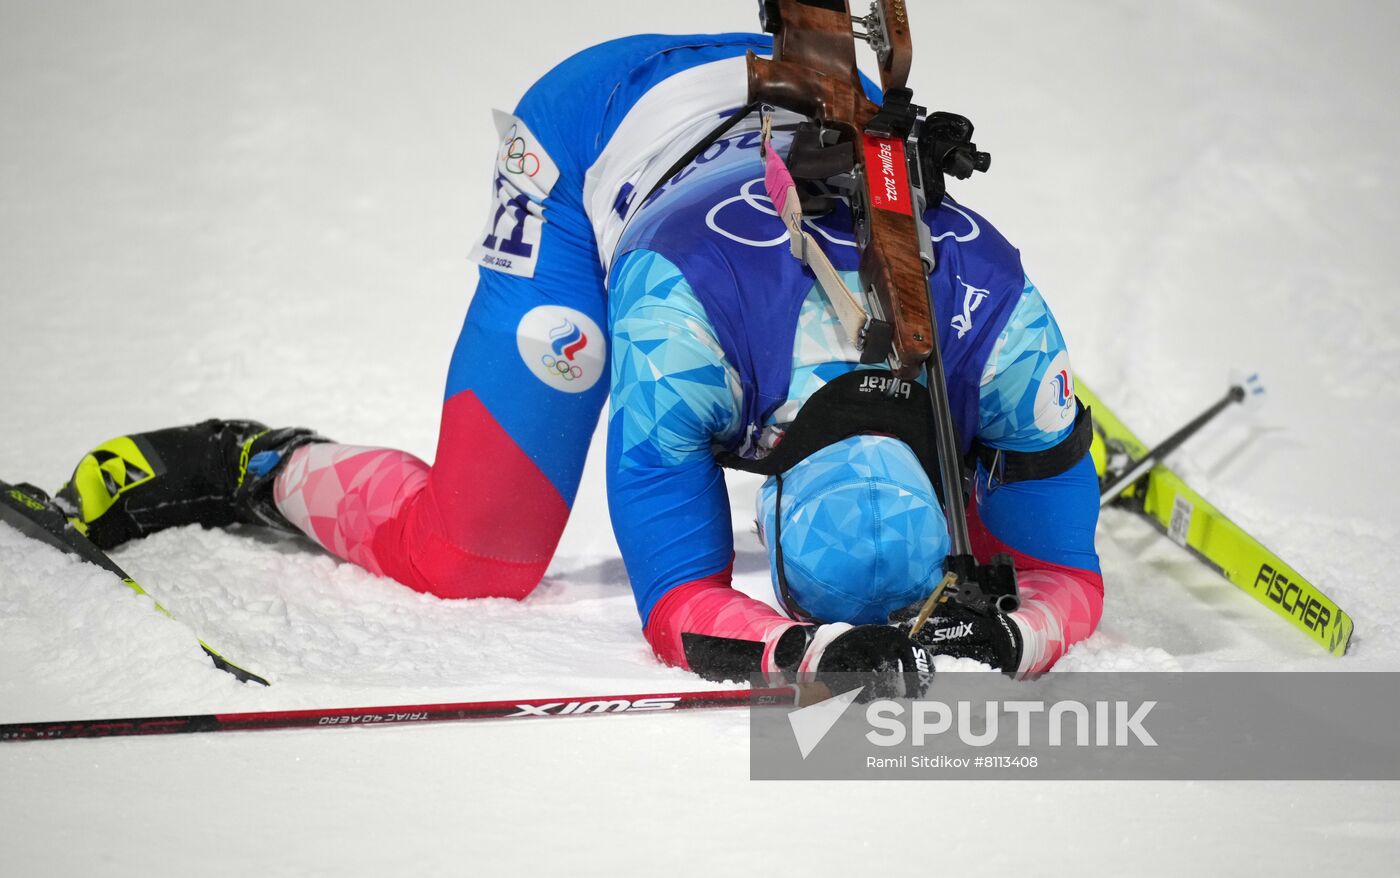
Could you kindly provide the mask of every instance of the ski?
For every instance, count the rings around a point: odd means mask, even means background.
[[[1160,460],[1172,449],[1149,449],[1086,384],[1076,378],[1077,396],[1092,408],[1095,436],[1091,452],[1104,494],[1112,494],[1111,504],[1134,512],[1333,655],[1345,655],[1354,629],[1352,619],[1327,595],[1186,484],[1182,478]],[[1202,424],[1240,398],[1236,388],[1192,424]],[[1153,457],[1156,461],[1143,474],[1129,481],[1122,478]]]
[[[47,544],[116,575],[126,586],[138,594],[150,595],[103,551],[90,541],[44,491],[26,483],[15,485],[0,481],[0,519],[26,536]],[[241,681],[269,685],[266,679],[231,662],[202,639],[198,643],[217,668],[231,674]],[[175,618],[156,600],[155,608],[170,619]]]
[[[831,696],[821,683],[760,689],[744,689],[474,702],[213,714],[0,724],[0,741],[22,741],[305,728],[337,728],[437,722],[561,717],[629,713],[652,713],[715,708],[804,704]]]

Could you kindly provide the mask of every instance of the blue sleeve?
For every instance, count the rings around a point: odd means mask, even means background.
[[[989,532],[1012,549],[1051,564],[1099,573],[1100,567],[1094,540],[1099,508],[1097,475],[1091,457],[1086,453],[1078,463],[1065,472],[1049,478],[1005,484],[990,484],[986,470],[979,465],[977,474],[978,514]]]
[[[981,377],[979,439],[990,447],[1031,453],[1053,447],[1070,435],[1078,411],[1068,353],[1062,333],[1037,288],[1027,279],[1022,297],[991,352]],[[1099,573],[1094,537],[1098,514],[1098,483],[1093,463],[1087,453],[1075,466],[1054,477],[1006,484],[990,480],[985,469],[978,466],[977,503],[982,522],[996,538],[1017,551],[1049,563]]]
[[[702,307],[677,267],[657,254],[633,250],[615,265],[610,293],[613,338],[611,409],[608,434],[608,491],[611,519],[644,624],[657,601],[671,588],[723,571],[732,560],[733,540],[728,498],[722,471],[715,462],[712,446],[717,437],[731,436],[738,432],[737,378],[726,365]]]

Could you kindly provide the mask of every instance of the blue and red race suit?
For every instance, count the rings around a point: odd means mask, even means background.
[[[683,635],[690,633],[762,643],[765,668],[779,636],[796,622],[730,587],[734,539],[724,478],[715,460],[716,447],[759,456],[775,443],[807,397],[832,378],[861,367],[809,271],[789,254],[786,230],[763,193],[757,120],[743,121],[667,182],[660,179],[676,160],[747,100],[743,53],[771,51],[766,36],[632,36],[593,47],[563,62],[532,86],[511,114],[499,113],[493,209],[473,254],[481,275],[450,367],[436,462],[431,467],[400,452],[317,445],[298,451],[278,489],[279,506],[314,538],[341,555],[423,591],[451,597],[526,596],[544,575],[572,506],[594,424],[609,394],[608,490],[611,515],[648,640],[662,661],[687,667]],[[939,268],[932,279],[951,400],[964,451],[974,439],[993,448],[1031,452],[1054,446],[1068,434],[1077,413],[1064,337],[1013,248],[982,216],[950,200],[927,212]],[[1013,616],[1025,640],[1023,672],[1048,668],[1071,644],[1092,634],[1102,611],[1102,585],[1094,543],[1098,484],[1088,457],[1055,478],[996,485],[979,469],[969,522],[978,557],[1009,550],[1017,561],[1024,607]],[[840,209],[811,224],[815,237],[854,290],[859,290],[849,213]]]

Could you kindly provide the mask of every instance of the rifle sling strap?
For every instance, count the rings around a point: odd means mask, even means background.
[[[761,105],[757,101],[745,105],[723,121],[719,125],[684,154],[659,178],[639,204],[644,204],[651,199],[660,188],[688,166],[699,156],[737,125],[741,121],[749,116]]]

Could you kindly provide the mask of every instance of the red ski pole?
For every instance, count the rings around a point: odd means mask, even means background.
[[[654,712],[749,706],[780,706],[806,702],[807,686],[785,686],[761,689],[737,689],[667,693],[409,705],[231,713],[0,724],[0,741],[17,741],[300,728],[320,728],[472,720],[515,719]]]

